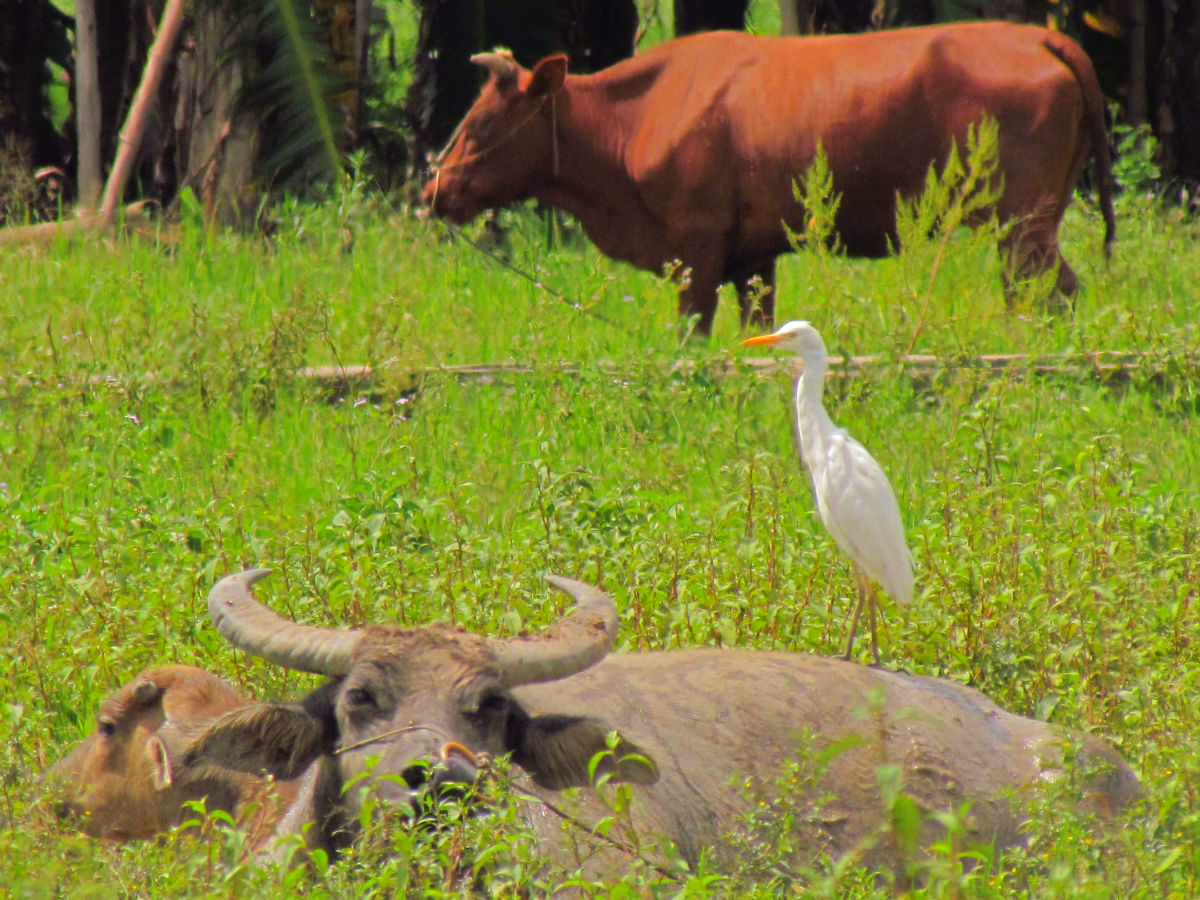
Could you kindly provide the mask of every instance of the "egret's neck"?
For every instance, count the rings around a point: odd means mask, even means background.
[[[806,358],[804,371],[796,381],[794,399],[798,435],[802,445],[802,452],[809,453],[812,443],[827,431],[831,422],[822,402],[824,385],[828,367],[827,356],[822,355],[812,358]]]

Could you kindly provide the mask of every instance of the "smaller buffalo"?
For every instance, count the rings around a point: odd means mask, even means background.
[[[706,649],[609,654],[618,627],[614,603],[585,583],[553,577],[550,582],[576,599],[575,607],[545,632],[495,640],[439,624],[409,629],[380,624],[346,631],[298,625],[275,614],[250,594],[263,569],[226,576],[209,593],[210,616],[221,633],[237,647],[290,669],[328,674],[329,680],[299,703],[264,703],[233,710],[198,736],[183,757],[190,766],[210,764],[305,781],[277,837],[305,832],[308,845],[336,849],[354,839],[365,793],[408,810],[450,759],[461,771],[479,758],[508,756],[520,812],[548,857],[601,878],[627,870],[627,849],[590,839],[589,827],[610,813],[592,786],[597,775],[629,786],[633,796],[631,819],[642,852],[662,864],[675,853],[694,866],[705,851],[717,865],[735,866],[749,816],[784,815],[795,865],[853,854],[870,869],[903,869],[905,856],[892,835],[880,788],[880,766],[896,767],[906,792],[926,816],[968,808],[964,841],[1010,847],[1023,841],[1020,818],[1010,798],[1061,775],[1065,742],[1085,777],[1076,800],[1091,811],[1121,810],[1141,793],[1137,778],[1106,742],[1007,712],[962,684],[796,653]],[[755,798],[775,798],[793,763],[810,763],[823,753],[828,763],[786,803],[759,804]],[[582,830],[568,834],[555,810],[567,808]],[[922,839],[935,840],[938,826],[929,818]]]
[[[1114,234],[1113,183],[1101,90],[1088,56],[1070,38],[1043,28],[999,22],[977,22],[844,35],[777,38],[716,31],[669,41],[593,75],[568,75],[565,56],[549,56],[527,72],[503,52],[473,56],[491,75],[423,191],[432,214],[462,224],[483,211],[529,197],[572,214],[603,253],[655,272],[681,261],[680,315],[698,315],[698,332],[711,332],[720,284],[733,283],[738,291],[743,325],[753,318],[769,326],[775,298],[768,292],[756,310],[757,278],[767,287],[774,285],[776,257],[790,249],[787,230],[804,233],[807,214],[792,192],[823,148],[840,202],[835,226],[847,254],[880,257],[896,246],[896,196],[910,200],[922,193],[930,165],[944,166],[953,146],[966,151],[969,127],[988,117],[998,128],[997,218],[1013,226],[1002,240],[1007,280],[1057,271],[1057,291],[1071,296],[1079,282],[1060,252],[1057,231],[1084,165],[1094,159],[1107,248]]]
[[[209,811],[223,810],[231,815],[247,833],[251,846],[259,846],[272,834],[281,813],[295,796],[295,785],[212,765],[190,766],[182,761],[183,749],[218,717],[252,703],[226,682],[201,669],[182,664],[146,669],[102,703],[95,731],[47,773],[47,781],[59,790],[58,812],[64,818],[77,823],[91,836],[118,841],[145,838],[167,831],[196,815],[183,804],[203,799]]]

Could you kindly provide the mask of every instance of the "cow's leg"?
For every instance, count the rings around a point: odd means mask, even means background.
[[[686,265],[680,269],[676,277],[682,281],[679,296],[679,314],[685,325],[693,316],[698,316],[695,327],[695,334],[708,337],[711,333],[718,302],[718,289],[721,282],[720,269],[709,260],[699,263]]]
[[[1049,301],[1049,307],[1062,311],[1071,308],[1071,299],[1078,292],[1079,282],[1074,271],[1062,255],[1057,239],[1057,223],[1040,222],[1036,221],[1017,226],[1001,241],[1000,250],[1004,265],[1005,293],[1010,305],[1015,297],[1015,283],[1037,277],[1049,271],[1056,271],[1056,280],[1053,296]]]
[[[775,304],[775,260],[772,259],[766,263],[740,270],[732,279],[738,292],[742,329],[752,325],[758,328],[770,329],[773,325]]]
[[[1004,269],[1006,296],[1010,305],[1016,294],[1014,283],[1055,272],[1055,287],[1046,299],[1048,308],[1057,311],[1069,311],[1080,282],[1062,255],[1058,239],[1058,231],[1065,211],[1072,201],[1077,180],[1087,155],[1089,143],[1067,128],[1054,131],[1051,123],[1046,130],[1031,134],[1023,151],[1007,154],[1001,149],[1001,166],[1008,188],[996,207],[999,220],[1013,224],[1000,246]],[[1050,115],[1048,122],[1076,123],[1076,90],[1073,86],[1062,98],[1057,112]],[[1074,152],[1063,154],[1063,148],[1072,148]]]

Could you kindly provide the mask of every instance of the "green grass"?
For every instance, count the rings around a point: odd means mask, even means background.
[[[8,253],[0,262],[0,630],[8,737],[0,751],[0,881],[13,896],[352,896],[442,884],[445,846],[389,831],[345,862],[315,876],[247,868],[232,837],[201,845],[186,836],[114,849],[46,827],[31,787],[40,771],[92,728],[96,703],[141,667],[169,661],[202,664],[261,696],[297,696],[314,682],[233,652],[207,624],[203,599],[215,578],[249,564],[275,568],[260,595],[290,615],[310,623],[451,620],[492,635],[545,625],[564,609],[541,580],[548,570],[599,582],[618,599],[622,649],[722,644],[837,654],[854,588],[849,565],[820,526],[791,442],[788,377],[740,368],[735,301],[725,295],[711,342],[680,342],[672,285],[602,258],[570,226],[551,252],[541,219],[506,212],[511,261],[604,322],[492,262],[439,226],[375,208],[353,192],[326,205],[285,207],[276,241],[209,231],[190,220],[174,232]],[[1086,284],[1074,317],[1050,317],[1030,300],[1006,310],[989,236],[956,235],[928,284],[936,241],[877,263],[797,254],[780,265],[779,319],[811,318],[835,353],[880,354],[884,361],[861,377],[830,383],[830,412],[879,458],[897,490],[917,561],[919,595],[907,616],[887,608],[882,638],[891,664],[973,684],[1005,707],[1110,738],[1144,779],[1152,812],[1098,837],[1057,806],[1031,811],[1033,845],[995,871],[963,875],[948,848],[919,897],[1186,897],[1200,895],[1197,603],[1200,599],[1200,437],[1197,427],[1198,224],[1126,197],[1114,261],[1105,268],[1095,211],[1077,204],[1064,227],[1065,251]],[[1144,351],[1153,358],[1126,381],[1105,383],[1075,371],[1041,377],[1019,367],[995,377],[954,363],[979,353],[1071,354],[1098,349]],[[385,373],[372,390],[331,403],[294,371],[331,363],[372,363]],[[807,875],[814,894],[866,898],[892,890],[850,870]],[[445,364],[525,362],[532,370],[473,380],[438,370]],[[908,350],[945,357],[930,379],[914,383],[896,362]],[[530,879],[537,855],[514,835],[513,863],[492,887]],[[691,895],[715,896],[750,888],[701,871]],[[636,869],[603,896],[643,891],[654,873]],[[353,252],[343,253],[342,225],[354,231]]]

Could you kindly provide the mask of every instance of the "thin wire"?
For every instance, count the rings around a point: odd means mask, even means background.
[[[572,299],[565,294],[547,286],[543,282],[498,254],[469,238],[456,227],[438,218],[437,221],[446,229],[453,239],[463,241],[498,264],[531,283],[536,287],[578,312],[585,314],[629,336],[635,336],[633,331],[609,317]]]

